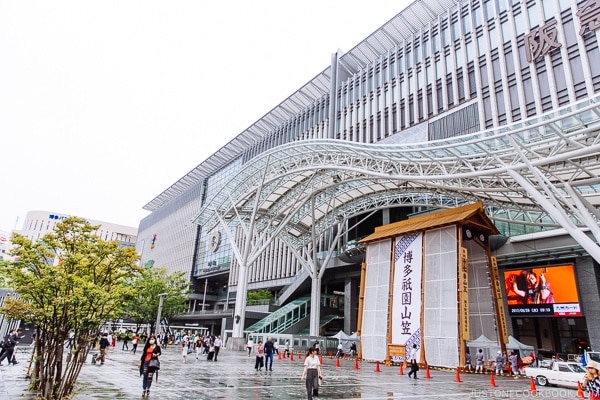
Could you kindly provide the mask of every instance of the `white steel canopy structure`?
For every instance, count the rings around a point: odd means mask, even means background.
[[[598,206],[600,202],[600,105],[597,97],[516,124],[443,141],[396,145],[361,144],[334,140],[307,140],[283,145],[266,152],[252,160],[213,197],[206,202],[196,221],[208,232],[220,222],[228,224],[252,224],[263,237],[279,237],[299,248],[314,240],[321,232],[343,220],[370,210],[404,204],[413,204],[446,207],[477,201],[483,201],[491,218],[496,221],[515,221],[553,228],[562,227],[596,260],[600,263],[600,247],[583,233],[589,229],[598,242],[600,235]]]

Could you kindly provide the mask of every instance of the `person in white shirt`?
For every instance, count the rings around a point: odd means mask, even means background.
[[[342,358],[343,356],[343,347],[341,341],[340,341],[337,347],[337,351],[336,356],[338,358]]]
[[[215,339],[213,344],[214,348],[214,360],[216,363],[218,356],[219,352],[222,345],[222,340],[219,334]]]
[[[304,365],[304,369],[302,375],[301,380],[305,380],[307,392],[308,400],[313,400],[313,398],[318,396],[319,383],[319,379],[322,379],[321,368],[319,359],[316,355],[316,351],[314,347],[308,349],[308,354],[305,359]]]
[[[413,343],[412,349],[410,355],[410,363],[411,367],[409,372],[408,375],[409,379],[413,374],[414,379],[418,379],[417,376],[417,371],[419,370],[417,358],[417,352],[418,354],[417,345]]]
[[[248,339],[246,347],[247,347],[248,354],[248,358],[249,357],[253,349],[253,341],[252,339]]]

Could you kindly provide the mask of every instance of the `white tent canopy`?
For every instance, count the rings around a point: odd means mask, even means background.
[[[469,353],[470,353],[472,357],[472,362],[475,366],[475,355],[480,349],[484,350],[482,352],[484,355],[484,359],[491,359],[496,351],[500,350],[500,346],[498,342],[493,341],[482,334],[477,339],[467,342],[467,345],[470,349]]]
[[[480,335],[477,339],[470,341],[467,342],[467,347],[471,348],[492,349],[499,349],[500,347],[499,343],[491,340],[484,335]]]
[[[508,336],[508,342],[506,345],[507,350],[519,350],[519,352],[523,357],[523,355],[527,355],[534,350],[534,347],[520,342],[512,336]]]
[[[360,339],[361,338],[356,335],[356,332],[351,335],[349,335],[346,334],[341,330],[329,338],[338,339],[342,345],[343,352],[345,353],[349,353],[352,343],[356,343],[357,347],[358,347]]]

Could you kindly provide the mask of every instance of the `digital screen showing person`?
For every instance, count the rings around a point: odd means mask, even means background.
[[[572,265],[548,266],[537,268],[525,268],[517,270],[509,270],[504,272],[504,281],[510,315],[531,315],[580,316],[581,314],[573,264]]]

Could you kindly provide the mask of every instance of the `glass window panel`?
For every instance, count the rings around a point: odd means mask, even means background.
[[[473,12],[474,24],[475,28],[482,26],[483,22],[483,11],[481,7],[479,7],[473,10]]]
[[[449,43],[449,32],[447,28],[443,28],[441,32],[442,42],[442,48],[445,48]]]
[[[537,27],[540,23],[541,20],[540,17],[539,11],[537,5],[538,4],[534,4],[529,7],[528,7],[527,11],[529,19],[530,27],[533,28]]]
[[[487,49],[483,35],[481,35],[477,37],[477,40],[479,52],[481,54],[483,54]]]
[[[573,84],[578,84],[584,82],[584,78],[582,65],[580,56],[576,56],[576,57],[570,60],[571,70],[573,78]]]
[[[433,52],[435,53],[439,51],[440,51],[440,35],[436,33],[437,34],[434,34],[432,38],[433,44]]]
[[[509,52],[505,54],[506,65],[507,75],[511,75],[514,74],[515,70],[513,55],[513,53],[511,52]]]
[[[571,4],[571,0],[559,0],[559,6],[561,11],[564,11],[570,8]]]
[[[509,5],[508,2],[508,0],[499,0],[497,1],[498,13],[500,13],[507,10]]]
[[[471,32],[472,28],[471,21],[471,16],[468,14],[467,14],[462,17],[462,21],[464,32],[465,34]]]
[[[502,34],[502,42],[504,43],[508,42],[512,40],[512,34],[510,28],[509,21],[507,20],[501,24]]]
[[[576,43],[577,43],[577,34],[575,31],[574,22],[575,21],[571,20],[563,24],[564,31],[566,38],[565,37],[567,46],[570,46]]]
[[[521,35],[525,33],[525,26],[523,13],[514,16],[515,23],[514,21],[514,23],[516,31],[517,36]]]
[[[457,67],[458,67],[462,66],[464,62],[463,49],[459,47],[457,48],[456,49],[456,63]]]
[[[547,0],[542,2],[544,13],[544,15],[546,20],[552,17],[557,15],[559,12],[556,6],[556,2],[553,0],[549,1]]]
[[[496,49],[499,46],[497,33],[496,33],[495,29],[491,29],[489,32],[489,36],[490,50]]]
[[[452,41],[455,41],[460,38],[460,26],[458,20],[457,20],[453,22],[451,26],[452,32]]]
[[[474,60],[476,52],[475,46],[475,42],[472,40],[466,44],[467,48],[467,61],[470,62]]]
[[[558,91],[566,89],[567,85],[566,82],[564,66],[561,64],[554,66],[554,76],[556,84],[556,88]]]
[[[484,7],[486,20],[488,21],[494,18],[496,15],[494,8],[493,2],[490,0],[485,2]]]
[[[426,68],[426,78],[427,82],[433,82],[434,80],[433,71],[433,67],[431,63],[429,63],[429,64]]]

